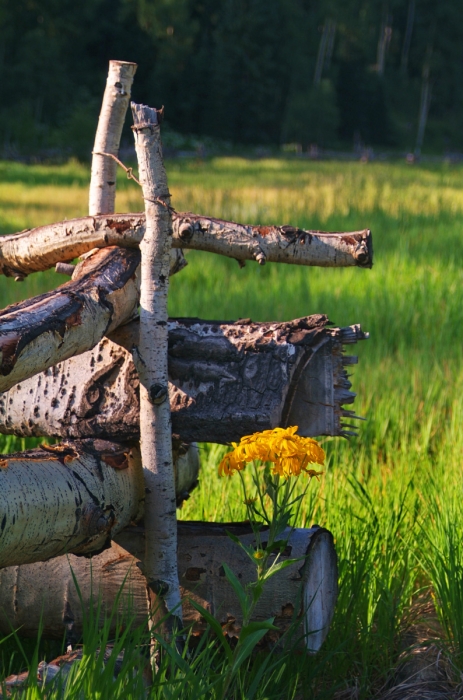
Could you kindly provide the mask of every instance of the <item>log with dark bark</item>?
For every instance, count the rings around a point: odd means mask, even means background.
[[[281,323],[254,323],[247,321],[228,323],[183,319],[169,320],[169,357],[170,401],[174,435],[185,442],[204,441],[227,443],[249,433],[278,426],[298,425],[300,434],[308,436],[352,434],[352,427],[343,423],[355,417],[353,411],[342,408],[343,404],[351,404],[355,397],[345,369],[357,359],[343,354],[343,345],[352,344],[365,337],[359,326],[329,328],[327,316],[318,315]],[[107,439],[137,439],[139,434],[138,376],[133,365],[130,350],[137,342],[138,322],[133,322],[120,328],[91,351],[69,359],[31,379],[21,382],[0,396],[0,432],[27,436],[82,437],[96,436]]]
[[[138,250],[126,250],[116,247],[99,250],[76,266],[72,280],[53,291],[12,305],[0,311],[0,391],[5,391],[15,384],[44,370],[69,357],[85,352],[93,347],[108,333],[137,315],[140,278],[139,272],[140,254]],[[175,257],[176,268],[170,270],[171,275],[183,266],[182,258]]]
[[[3,455],[0,464],[0,568],[45,560],[71,552],[82,555],[100,551],[108,547],[112,537],[129,523],[138,521],[144,515],[145,485],[139,450],[136,446],[89,439],[47,446],[21,453]],[[197,448],[175,445],[174,454],[175,487],[179,504],[197,483],[199,464]]]
[[[173,213],[173,247],[206,251],[224,255],[241,261],[256,260],[261,264],[267,262],[281,262],[302,265],[330,267],[356,266],[371,268],[373,255],[371,232],[367,230],[345,233],[328,233],[304,230],[290,226],[257,226],[245,225],[188,213]],[[145,232],[145,214],[118,214],[86,217],[52,224],[15,234],[0,237],[0,274],[22,278],[31,273],[52,268],[59,262],[72,260],[95,248],[101,248],[112,245],[137,248]]]
[[[30,377],[71,356],[87,351],[96,345],[104,335],[133,317],[137,309],[139,293],[139,252],[114,248],[99,251],[79,265],[78,277],[50,292],[10,306],[0,312],[0,391],[4,391],[23,379]]]
[[[70,565],[78,583],[84,611],[102,602],[100,612],[102,616],[115,605],[116,595],[125,582],[125,589],[120,601],[120,610],[126,609],[128,597],[138,624],[143,624],[147,619],[146,582],[137,565],[144,555],[144,530],[139,527],[130,527],[119,533],[109,549],[93,558],[91,563],[80,557],[60,557],[47,562],[8,568],[0,571],[0,632],[8,634],[13,626],[21,635],[35,637],[42,621],[44,638],[63,638],[64,626],[76,640],[82,632],[82,606],[71,575]],[[227,536],[230,531],[249,546],[255,539],[247,523],[210,523],[178,522],[178,566],[182,596],[184,623],[193,625],[194,632],[199,635],[206,627],[204,620],[191,604],[190,600],[198,602],[219,619],[225,634],[232,638],[239,633],[242,618],[239,602],[224,574],[223,564],[227,563],[243,585],[255,579],[255,568],[243,550]],[[315,651],[319,649],[327,633],[333,613],[337,594],[337,565],[332,536],[327,530],[316,526],[311,529],[295,529],[291,535],[281,559],[304,557],[268,580],[253,619],[263,620],[273,617],[280,631],[268,641],[274,641],[297,618],[304,620],[298,635],[306,634],[305,642],[308,649]]]

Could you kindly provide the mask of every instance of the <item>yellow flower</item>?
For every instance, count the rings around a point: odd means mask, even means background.
[[[316,441],[311,438],[305,438],[297,435],[297,425],[286,428],[277,428],[242,437],[240,443],[231,443],[234,449],[225,455],[219,466],[219,475],[231,476],[232,472],[242,470],[248,462],[257,460],[273,463],[273,473],[284,477],[297,476],[303,471],[309,476],[317,476],[322,473],[307,468],[309,464],[316,464],[323,465],[325,457],[324,451]]]
[[[259,549],[254,552],[253,557],[254,559],[259,560],[263,558],[264,557],[264,553],[263,551]]]
[[[239,471],[245,468],[246,462],[238,458],[234,451],[227,453],[221,461],[219,465],[218,471],[220,476],[230,476],[235,471]]]

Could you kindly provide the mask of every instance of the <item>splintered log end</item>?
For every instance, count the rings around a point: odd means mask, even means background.
[[[356,260],[359,267],[372,268],[373,264],[373,241],[370,229],[367,229],[361,232],[361,237],[354,251],[353,255]]]
[[[341,328],[327,328],[325,342],[318,347],[300,373],[292,395],[288,401],[289,408],[284,421],[285,425],[298,425],[300,435],[313,437],[320,435],[340,436],[347,437],[357,435],[355,426],[349,426],[350,430],[346,432],[346,426],[341,420],[346,417],[352,420],[361,419],[352,411],[346,410],[343,406],[354,402],[356,394],[350,391],[352,385],[346,368],[357,363],[358,357],[345,355],[343,346],[354,344],[369,337],[368,333],[363,332],[359,324]]]
[[[145,128],[151,128],[160,124],[162,120],[163,108],[160,110],[141,104],[131,102],[131,106],[134,124],[133,124],[132,128],[135,132]]]

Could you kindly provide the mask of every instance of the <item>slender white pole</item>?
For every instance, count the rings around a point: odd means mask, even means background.
[[[112,158],[102,155],[103,152],[118,156],[122,130],[130,97],[131,88],[137,65],[134,63],[118,61],[110,61],[107,81],[94,144],[89,199],[89,215],[94,215],[111,213],[115,212],[116,174],[117,164]]]
[[[158,114],[155,109],[132,103],[135,140],[140,180],[145,201],[146,231],[140,244],[141,256],[140,333],[138,347],[134,351],[134,359],[140,378],[140,426],[142,463],[145,468],[146,497],[145,508],[146,548],[144,566],[153,625],[161,614],[171,613],[162,632],[168,635],[181,627],[182,619],[177,563],[177,536],[176,501],[171,443],[171,421],[168,385],[167,352],[168,348],[167,303],[169,280],[169,265],[172,236],[172,223],[170,209],[170,198],[162,155]]]

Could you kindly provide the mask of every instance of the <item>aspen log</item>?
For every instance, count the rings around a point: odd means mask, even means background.
[[[367,230],[345,233],[328,233],[304,230],[290,226],[252,226],[186,213],[173,213],[172,247],[211,252],[244,261],[255,260],[262,264],[267,261],[313,266],[332,267],[358,266],[368,268],[372,266],[373,254],[371,232]],[[137,248],[145,233],[145,214],[116,214],[86,217],[55,223],[14,234],[0,237],[0,274],[22,278],[33,272],[50,269],[60,262],[72,260],[95,248],[101,248],[113,245]]]
[[[139,271],[140,251],[113,247],[98,251],[77,265],[71,281],[48,293],[12,305],[0,311],[0,391],[5,391],[17,383],[42,371],[71,356],[85,352],[93,347],[107,334],[136,315],[139,298]],[[176,259],[177,269],[171,269],[171,274],[183,266],[181,257]]]
[[[305,436],[354,434],[350,420],[356,418],[353,411],[342,407],[355,401],[346,370],[357,358],[343,355],[343,347],[367,337],[358,326],[329,328],[327,316],[316,315],[281,323],[254,323],[245,320],[234,323],[223,323],[190,319],[173,319],[168,322],[169,340],[169,392],[174,436],[186,442],[205,441],[223,443],[238,440],[245,434],[278,426],[298,425],[300,434]],[[81,438],[93,436],[108,439],[137,439],[139,435],[139,382],[130,351],[138,341],[138,322],[133,322],[119,328],[90,351],[65,361],[31,379],[21,382],[0,396],[0,432],[20,435]]]
[[[2,456],[0,463],[0,568],[45,560],[71,552],[81,555],[99,551],[109,546],[110,539],[125,526],[140,519],[144,513],[145,489],[139,449],[133,446],[89,439],[42,447],[34,450]],[[178,503],[185,499],[197,482],[199,463],[197,448],[176,445],[174,451],[175,484]]]
[[[79,277],[59,287],[53,291],[10,306],[0,312],[0,391],[4,391],[23,379],[30,377],[71,356],[87,351],[96,345],[104,335],[134,316],[137,309],[139,290],[138,268],[139,264],[139,252],[120,249],[118,247],[100,251],[79,265],[78,273]]]
[[[84,609],[88,611],[93,604],[95,612],[100,599],[102,618],[114,607],[117,595],[124,584],[124,592],[120,600],[120,611],[129,609],[136,614],[136,624],[143,624],[147,621],[146,581],[138,566],[144,554],[144,532],[142,527],[130,527],[119,533],[109,549],[89,560],[73,556],[56,558],[48,562],[0,569],[0,632],[6,634],[15,628],[21,636],[36,637],[41,619],[45,638],[62,639],[65,626],[76,642],[82,633],[82,606],[72,578],[71,569],[77,579]],[[264,620],[273,617],[280,631],[266,638],[273,643],[297,617],[303,622],[297,634],[305,637],[305,644],[310,651],[317,651],[325,639],[333,615],[337,594],[337,564],[332,535],[325,529],[315,526],[310,529],[294,529],[281,559],[305,557],[268,579],[255,613],[254,620]],[[206,628],[204,620],[189,601],[197,601],[219,619],[225,634],[232,638],[239,634],[242,618],[239,603],[224,574],[223,564],[227,563],[243,585],[255,579],[255,568],[241,548],[227,536],[227,530],[237,536],[248,546],[255,541],[249,523],[218,523],[178,522],[178,566],[182,598],[184,623],[193,625],[194,634],[201,634]]]
[[[117,61],[110,61],[108,76],[96,133],[93,151],[90,188],[89,189],[89,214],[94,215],[112,213],[115,209],[116,181],[117,163],[111,158],[102,154],[106,153],[117,156],[124,122],[130,98],[131,87],[137,67],[136,63]]]

